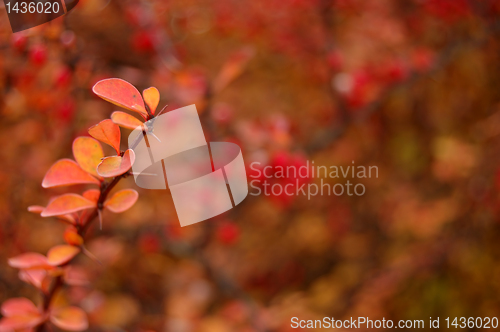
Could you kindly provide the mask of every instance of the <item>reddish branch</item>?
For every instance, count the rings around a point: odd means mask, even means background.
[[[100,194],[97,203],[97,208],[90,214],[86,220],[77,220],[76,224],[77,226],[77,232],[83,239],[86,232],[95,219],[97,218],[103,208],[103,204],[112,189],[118,184],[120,180],[128,176],[128,172],[116,177],[109,182],[102,183],[100,189]],[[64,284],[62,276],[57,276],[53,281],[50,289],[47,293],[43,293],[43,300],[42,307],[45,314],[47,314],[50,308],[51,303],[54,296],[62,287]],[[36,329],[37,332],[47,331],[47,327],[45,323],[39,325]],[[68,265],[71,261],[67,263],[64,265]]]

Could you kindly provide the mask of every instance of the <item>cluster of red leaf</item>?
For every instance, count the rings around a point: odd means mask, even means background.
[[[69,263],[81,252],[92,259],[96,259],[85,247],[84,234],[97,215],[101,221],[101,211],[105,209],[115,213],[124,212],[135,204],[139,195],[134,189],[124,189],[108,195],[121,178],[128,176],[135,158],[133,150],[120,151],[121,135],[119,125],[130,130],[142,126],[142,122],[129,114],[117,111],[112,114],[111,119],[104,120],[87,130],[91,137],[77,137],[73,143],[73,155],[75,160],[61,159],[54,163],[47,172],[42,182],[43,188],[49,188],[82,184],[96,185],[98,189],[88,189],[81,194],[69,193],[53,197],[46,206],[29,206],[28,211],[38,213],[43,217],[55,217],[68,225],[64,235],[65,244],[53,246],[45,256],[34,252],[25,253],[9,259],[8,263],[11,267],[19,269],[19,278],[35,287],[42,293],[44,301],[38,308],[28,298],[14,298],[3,303],[1,310],[4,317],[0,321],[0,331],[6,331],[35,328],[49,321],[61,329],[72,331],[82,331],[88,328],[87,316],[83,310],[75,306],[55,307],[51,305],[52,298],[61,285],[68,281]],[[128,82],[118,79],[109,79],[98,82],[92,90],[100,97],[112,103],[139,114],[146,120],[153,118],[160,99],[158,90],[153,87],[145,90],[142,95]],[[116,156],[105,156],[100,142],[110,145],[116,152]]]

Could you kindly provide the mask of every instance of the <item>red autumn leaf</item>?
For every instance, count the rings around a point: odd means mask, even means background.
[[[72,224],[75,224],[76,222],[76,220],[73,214],[64,214],[66,215],[62,215],[56,216],[60,219],[65,220]]]
[[[100,191],[96,189],[90,189],[83,192],[82,196],[87,199],[93,202],[97,203],[100,195]]]
[[[73,246],[80,246],[82,245],[84,241],[82,237],[77,233],[76,229],[75,229],[71,227],[65,231],[63,236],[66,243]]]
[[[51,291],[53,284],[53,277],[61,275],[61,273],[62,269],[57,268],[53,268],[53,270],[47,272],[47,276],[41,281],[41,285],[40,289],[46,294],[47,294]]]
[[[82,196],[91,201],[95,203],[96,207],[100,196],[100,190],[95,189],[91,189],[84,192],[83,192]],[[83,223],[87,221],[89,220],[87,219],[92,212],[92,210],[84,210],[80,213],[79,220]]]
[[[243,72],[249,61],[253,57],[254,53],[254,48],[246,47],[232,54],[225,64],[222,67],[219,73],[214,81],[213,87],[215,92],[219,92],[235,79]]]
[[[79,211],[90,208],[96,207],[96,204],[88,199],[76,194],[66,194],[59,196],[52,200],[41,214],[42,217],[59,216]]]
[[[0,320],[0,331],[9,331],[20,330],[29,330],[43,322],[45,320],[41,314],[30,313],[23,315],[17,315],[9,317],[5,317]]]
[[[66,307],[55,310],[51,313],[50,320],[53,324],[60,328],[64,330],[71,331],[82,331],[88,329],[88,321],[86,313],[82,309],[75,307]]]
[[[68,159],[62,159],[53,164],[52,166],[47,172],[44,178],[42,183],[42,187],[47,188],[59,186],[90,183],[94,184],[98,184],[101,182],[83,170],[75,161]]]
[[[68,262],[73,258],[81,251],[79,247],[76,247],[72,245],[59,245],[50,249],[47,255],[48,263],[53,266],[59,266],[64,264]]]
[[[108,157],[103,160],[99,165],[97,169],[98,173],[104,177],[111,177],[118,176],[128,171],[131,167],[135,160],[135,154],[133,150],[129,149],[124,153],[123,157],[119,156]]]
[[[83,170],[99,178],[96,169],[101,160],[104,156],[104,153],[100,144],[98,141],[90,137],[79,137],[74,140],[72,148],[73,150],[73,155],[76,161],[80,166]]]
[[[90,135],[98,140],[111,146],[116,150],[117,154],[120,154],[120,143],[121,135],[120,131],[119,126],[109,119],[107,119],[102,121],[96,125],[88,129]]]
[[[153,87],[144,90],[143,93],[143,97],[145,102],[149,108],[152,114],[155,114],[155,112],[160,100],[160,94],[157,88]]]
[[[33,302],[26,298],[11,298],[2,303],[1,310],[2,315],[8,317],[18,315],[35,314],[39,314],[39,310],[33,303]]]
[[[127,210],[134,205],[138,198],[138,192],[132,189],[126,189],[117,192],[109,199],[104,203],[104,207],[115,213],[123,212]]]
[[[99,81],[94,85],[93,90],[94,93],[105,100],[123,108],[140,113],[140,114],[146,118],[147,114],[143,100],[138,90],[131,84],[121,79],[113,78]]]
[[[46,207],[35,205],[31,206],[29,206],[28,209],[29,212],[40,214],[45,208]]]
[[[131,115],[120,111],[116,111],[111,114],[111,120],[116,124],[122,127],[133,130],[140,126],[142,126],[143,123],[138,119]]]
[[[26,253],[13,257],[8,260],[8,264],[12,267],[20,269],[36,269],[45,268],[49,266],[47,260],[47,258],[43,255],[38,253],[30,252],[31,253]]]
[[[58,215],[57,218],[68,222],[69,223],[73,225],[76,224],[76,220],[74,214],[65,214],[63,215]]]
[[[20,270],[18,275],[20,280],[21,280],[34,286],[37,288],[42,289],[43,282],[47,275],[47,271],[43,269],[34,269],[30,270]]]
[[[65,214],[67,215],[62,215],[58,216],[58,218],[66,221],[72,224],[75,224],[76,222],[75,217],[71,214]],[[41,214],[45,208],[46,207],[40,206],[39,206],[33,205],[35,206],[30,206],[28,207],[28,211],[34,213]],[[89,190],[87,191],[93,191],[91,190],[93,189]]]

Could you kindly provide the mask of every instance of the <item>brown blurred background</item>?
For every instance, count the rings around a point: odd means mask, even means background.
[[[7,258],[28,251],[44,252],[62,242],[63,224],[28,213],[28,205],[45,205],[51,196],[66,192],[67,188],[46,190],[40,184],[46,171],[58,158],[71,157],[72,140],[119,108],[92,95],[91,88],[100,78],[119,77],[142,89],[155,85],[161,92],[161,104],[171,109],[196,103],[209,139],[238,142],[248,165],[255,160],[268,165],[302,165],[307,159],[321,165],[377,165],[380,177],[363,180],[367,192],[362,196],[318,196],[314,197],[250,196],[238,207],[209,221],[180,228],[169,192],[138,189],[130,178],[119,185],[136,189],[141,195],[134,208],[122,214],[105,213],[103,229],[93,228],[86,245],[103,263],[102,267],[82,255],[76,262],[89,283],[65,288],[58,301],[74,302],[90,314],[91,331],[290,331],[290,317],[305,319],[368,317],[372,319],[428,319],[432,317],[492,317],[500,313],[499,185],[500,181],[499,1],[453,0],[310,0],[126,1],[83,0],[63,18],[17,34],[11,33],[4,7],[0,13],[0,301],[20,295],[39,301],[36,290],[17,279],[17,271],[7,265]]]

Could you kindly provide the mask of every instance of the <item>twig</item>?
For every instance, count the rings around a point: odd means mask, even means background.
[[[111,182],[105,183],[101,186],[100,193],[97,203],[97,207],[89,216],[85,222],[79,224],[84,225],[77,229],[79,235],[83,238],[86,231],[92,223],[100,214],[100,210],[110,191],[117,185],[120,180],[129,175],[125,173],[121,175],[114,178]],[[42,307],[45,313],[49,310],[52,300],[54,296],[60,288],[64,285],[62,276],[58,276],[53,280],[52,286],[50,290],[47,294],[43,294],[43,302]],[[47,331],[47,327],[45,322],[38,326],[35,330],[37,332],[43,332]],[[96,257],[91,254],[85,249],[82,251],[90,257]],[[70,264],[69,262],[64,265]]]

